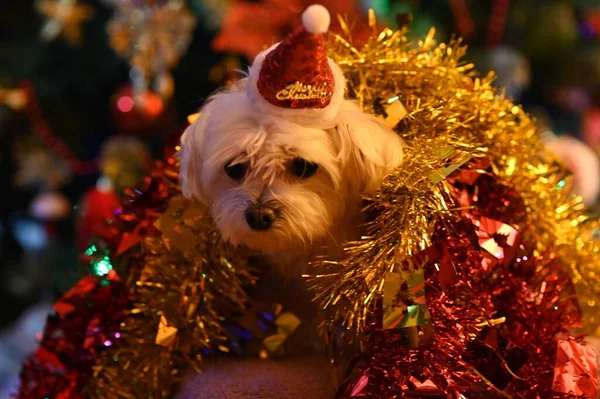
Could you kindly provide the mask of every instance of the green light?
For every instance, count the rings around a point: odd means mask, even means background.
[[[412,316],[409,317],[413,317],[414,313],[419,311],[419,305],[409,305],[407,308],[407,313]]]
[[[563,180],[562,180],[557,183],[557,190],[564,188],[566,186],[566,182]]]
[[[390,10],[390,5],[388,1],[386,0],[373,0],[371,3],[371,7],[377,15],[388,15],[388,14]]]
[[[104,276],[108,274],[112,269],[113,267],[108,256],[105,256],[103,259],[97,262],[92,262],[92,266],[93,272],[96,276]]]
[[[95,245],[90,246],[85,252],[85,255],[90,256],[96,252],[97,251],[97,247],[96,249]]]

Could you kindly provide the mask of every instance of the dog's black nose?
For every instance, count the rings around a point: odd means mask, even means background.
[[[251,205],[245,212],[245,217],[248,224],[253,230],[260,231],[264,231],[269,229],[273,224],[277,218],[277,214],[276,210],[270,207],[266,206],[256,205]]]

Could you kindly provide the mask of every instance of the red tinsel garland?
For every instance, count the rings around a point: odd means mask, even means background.
[[[569,332],[580,323],[580,314],[570,277],[557,263],[552,253],[533,257],[534,248],[523,246],[518,232],[506,223],[517,223],[524,209],[521,200],[512,189],[498,183],[491,171],[478,175],[464,167],[451,177],[457,202],[464,206],[462,218],[454,220],[451,225],[437,224],[431,247],[413,257],[414,266],[425,269],[426,304],[431,313],[433,338],[415,348],[407,347],[407,338],[401,329],[381,329],[382,308],[376,304],[366,330],[368,348],[338,393],[339,398],[362,396],[381,398],[516,398],[558,398],[587,397],[595,388],[586,388],[596,375],[579,380],[575,372],[568,373],[575,387],[556,386],[554,382],[558,338],[576,341],[576,348],[583,348],[581,339],[569,338]],[[595,359],[588,357],[584,360],[595,363]],[[580,394],[569,394],[569,388]],[[488,320],[483,325],[475,320]]]
[[[54,313],[48,317],[42,340],[38,349],[25,363],[21,372],[21,383],[17,398],[22,399],[52,398],[59,399],[83,398],[81,391],[93,375],[93,367],[102,351],[118,342],[120,337],[119,326],[125,317],[130,306],[126,285],[119,276],[127,276],[136,265],[136,255],[122,256],[125,251],[140,242],[141,238],[159,233],[153,224],[167,206],[177,181],[176,162],[171,156],[165,163],[159,163],[151,176],[145,179],[143,188],[127,190],[128,197],[123,206],[115,211],[117,223],[107,227],[94,249],[102,247],[106,251],[88,251],[81,257],[84,263],[95,265],[104,259],[105,254],[113,254],[111,260],[115,267],[107,272],[97,272],[83,278],[67,293],[54,304]]]

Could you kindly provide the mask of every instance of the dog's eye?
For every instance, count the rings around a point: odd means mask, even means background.
[[[304,159],[300,158],[295,158],[290,165],[290,169],[292,173],[296,176],[300,178],[308,178],[314,175],[318,168],[318,164],[310,162]]]
[[[225,165],[224,169],[226,174],[232,179],[238,181],[242,180],[246,174],[248,167],[248,163],[235,163],[235,164],[230,161]]]

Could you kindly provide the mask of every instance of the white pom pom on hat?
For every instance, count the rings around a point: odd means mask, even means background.
[[[328,10],[323,6],[319,4],[313,4],[304,11],[302,15],[302,23],[306,31],[310,33],[317,34],[322,34],[327,33],[331,22],[331,18]]]

